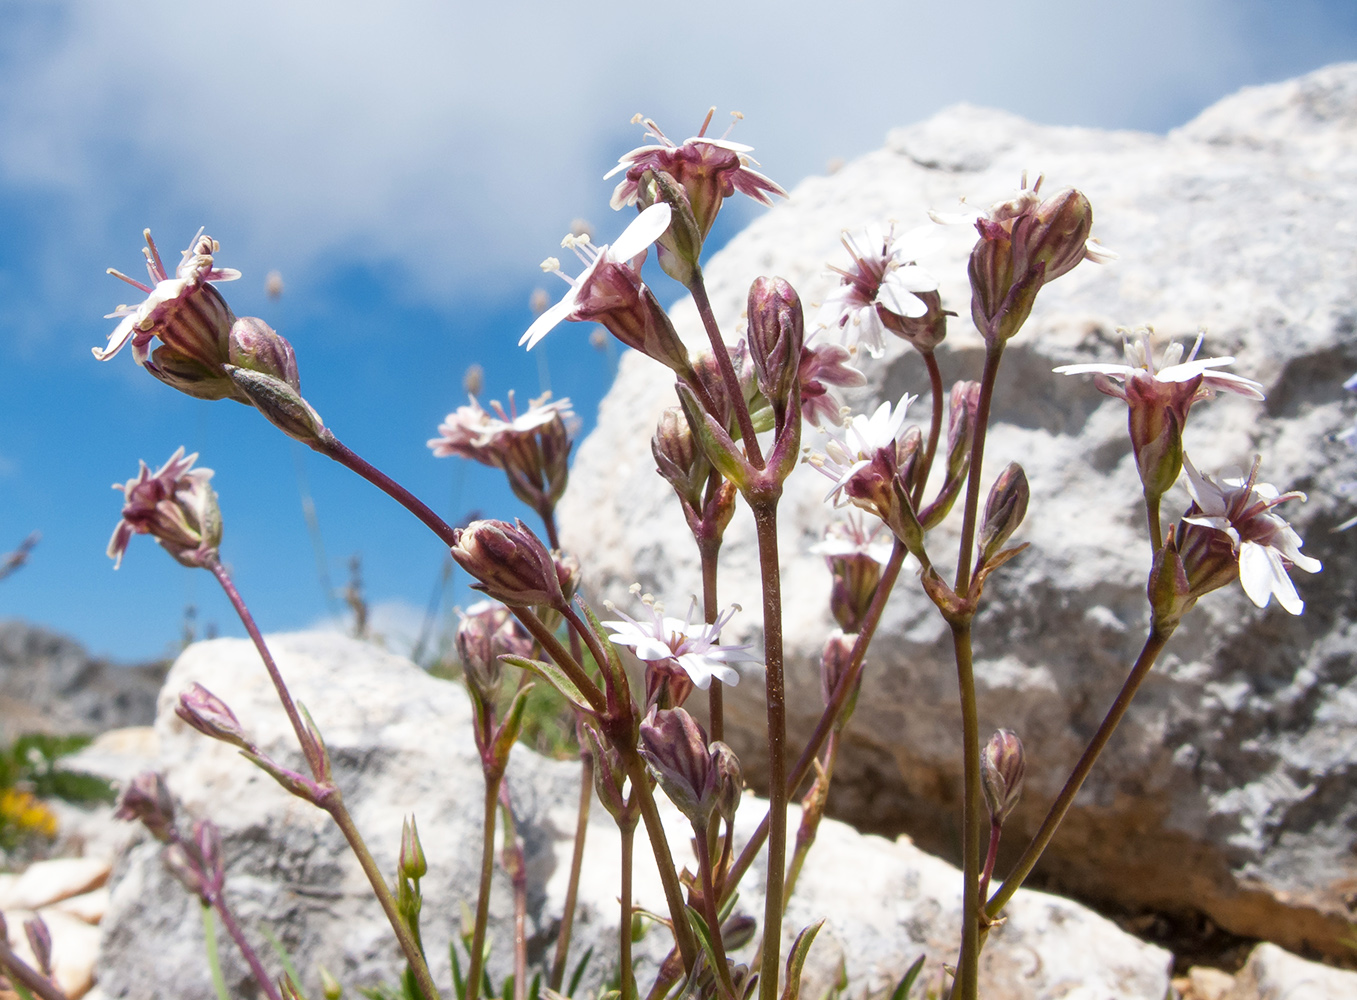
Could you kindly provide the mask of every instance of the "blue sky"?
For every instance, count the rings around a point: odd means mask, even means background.
[[[603,242],[628,221],[608,209],[604,172],[642,137],[628,119],[641,110],[679,139],[692,133],[709,105],[746,114],[733,137],[754,145],[765,172],[785,186],[879,146],[887,131],[962,100],[1006,109],[1044,123],[1167,131],[1240,86],[1274,81],[1357,56],[1357,5],[1350,0],[1148,0],[1133,4],[1065,0],[853,3],[830,17],[827,4],[692,2],[651,15],[635,4],[360,2],[10,2],[0,5],[0,553],[41,530],[31,564],[0,584],[0,618],[21,617],[72,634],[96,652],[127,660],[162,655],[178,636],[187,603],[225,635],[241,632],[211,577],[179,567],[146,538],[136,539],[117,573],[103,553],[120,507],[108,484],[132,477],[140,457],[157,466],[181,443],[214,470],[227,528],[222,553],[265,629],[301,628],[331,613],[301,511],[301,481],[313,495],[332,584],[344,583],[348,556],[361,552],[368,598],[398,612],[426,605],[445,555],[430,534],[365,483],[287,440],[242,405],[193,401],[159,384],[123,354],[102,365],[89,356],[113,326],[101,316],[136,294],[103,273],[108,266],[139,274],[140,231],[149,225],[170,259],[201,225],[223,245],[218,261],[246,276],[222,289],[238,315],[260,315],[298,349],[304,392],[343,440],[454,520],[473,508],[500,518],[522,513],[495,472],[431,457],[424,444],[445,412],[463,401],[462,374],[471,362],[486,369],[486,398],[535,395],[546,380],[590,422],[612,369],[581,327],[560,330],[544,343],[545,365],[516,348],[533,287],[547,286],[538,267],[577,217],[589,220]],[[721,240],[754,215],[740,205],[723,216]],[[264,275],[277,268],[287,289],[276,302],[264,294]]]

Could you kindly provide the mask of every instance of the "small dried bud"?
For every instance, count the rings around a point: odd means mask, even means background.
[[[52,942],[50,930],[40,915],[35,915],[24,922],[25,935],[41,973],[50,979],[52,975]]]
[[[236,320],[231,330],[229,346],[229,363],[238,367],[273,377],[287,383],[295,392],[300,390],[298,368],[294,350],[289,342],[277,333],[262,320],[255,317],[246,317]]]
[[[652,710],[640,727],[641,752],[663,790],[685,816],[696,825],[704,828],[716,803],[717,775],[708,746],[706,732],[684,709],[659,710]]]
[[[1025,770],[1025,761],[1022,743],[1017,734],[1002,728],[994,734],[981,753],[981,768],[983,789],[992,820],[996,824],[1002,824],[1020,798]]]
[[[499,659],[501,655],[531,656],[533,641],[505,606],[488,602],[479,602],[467,610],[459,625],[456,635],[456,643],[464,675],[469,686],[486,702],[492,704],[497,700],[502,682],[502,665]]]
[[[797,386],[804,338],[804,319],[800,300],[790,283],[781,278],[758,277],[751,285],[747,301],[748,344],[760,391],[773,405],[779,426]]]
[[[420,840],[413,814],[408,821],[403,821],[401,845],[398,864],[404,878],[415,880],[423,878],[428,873],[428,864]]]
[[[479,396],[484,388],[484,370],[481,365],[474,363],[467,367],[463,376],[463,389],[471,396]]]
[[[831,703],[834,694],[850,666],[854,648],[859,637],[856,633],[849,633],[836,629],[829,635],[822,653],[820,672],[820,686],[823,703],[827,706]],[[860,672],[856,684],[845,702],[846,714],[851,713],[851,706],[855,702],[861,682]]]
[[[1025,516],[1030,494],[1028,483],[1023,469],[1016,463],[1010,463],[996,480],[987,499],[978,548],[979,554],[979,565],[984,565],[999,552]]]
[[[741,765],[734,751],[722,741],[715,741],[709,747],[712,764],[716,774],[716,795],[715,808],[727,824],[732,824],[743,793],[744,785]]]
[[[248,741],[237,718],[227,705],[199,683],[195,682],[180,695],[175,710],[176,714],[191,727],[206,735],[245,750],[254,751],[255,747]]]
[[[147,771],[139,774],[126,785],[121,793],[114,817],[121,820],[141,822],[154,837],[163,842],[168,842],[173,834],[175,813],[173,801],[161,775],[157,772]]]
[[[620,754],[616,748],[605,742],[592,726],[580,725],[581,729],[593,756],[595,789],[601,802],[615,820],[622,823],[627,816],[624,788],[628,777]]]
[[[289,436],[313,448],[321,442],[325,429],[323,420],[290,383],[274,376],[227,364],[224,369],[239,391],[263,416]]]
[[[193,841],[197,851],[202,873],[213,891],[220,891],[225,879],[224,863],[220,833],[216,825],[209,820],[195,820],[193,827]]]
[[[510,606],[544,605],[563,611],[567,608],[557,564],[543,543],[519,519],[512,525],[502,521],[474,521],[466,528],[455,531],[451,554],[461,567],[479,581],[474,587]]]

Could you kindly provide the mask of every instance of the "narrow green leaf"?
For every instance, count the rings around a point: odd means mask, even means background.
[[[10,983],[13,990],[23,1000],[36,1000],[32,993],[20,982],[16,979],[11,978]]]
[[[297,995],[303,1000],[307,999],[301,989],[301,979],[289,953],[285,947],[268,926],[260,924],[261,932],[272,948],[283,966],[285,973],[290,976],[296,988]]]
[[[782,1000],[798,1000],[800,990],[802,969],[811,946],[816,936],[823,925],[823,919],[800,931],[788,955],[786,966],[786,981],[782,995]]]
[[[497,760],[507,760],[513,745],[517,740],[521,730],[525,710],[528,704],[528,695],[533,689],[533,684],[527,683],[518,689],[510,705],[505,714],[504,719],[495,737],[492,750]]]
[[[567,992],[567,996],[574,997],[585,973],[588,965],[593,955],[594,947],[591,945],[586,951],[577,964],[571,976]]]
[[[925,962],[925,955],[921,954],[908,969],[892,993],[890,1000],[908,1000],[909,994],[915,982],[921,973]]]
[[[691,906],[685,906],[692,927],[706,956],[709,967],[715,971],[718,967],[718,963],[708,926],[700,913]]]
[[[514,656],[503,656],[502,661],[531,672],[540,677],[561,694],[577,709],[588,712],[591,716],[595,714],[588,701],[564,672],[556,665],[550,662]]]
[[[457,953],[457,943],[454,939],[449,945],[450,959],[454,984],[454,989],[457,1000],[466,1000],[466,988]]]
[[[580,604],[591,628],[605,652],[607,659],[607,664],[600,664],[601,668],[606,670],[612,683],[616,686],[619,698],[624,701],[630,696],[626,673],[620,657],[607,632],[589,605],[581,599]]]
[[[203,920],[206,955],[214,987],[219,1000],[231,1000],[223,975],[217,945],[214,915],[210,906],[203,905],[201,909]]]

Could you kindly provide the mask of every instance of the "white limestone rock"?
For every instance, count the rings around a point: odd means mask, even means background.
[[[275,964],[260,929],[267,925],[289,949],[310,990],[323,963],[350,988],[394,981],[402,964],[382,914],[328,817],[290,797],[230,749],[187,729],[171,711],[177,693],[196,679],[231,705],[254,740],[283,763],[302,764],[263,670],[248,642],[221,639],[191,647],[172,669],[159,705],[160,766],[182,806],[181,819],[211,817],[222,829],[229,899],[271,969]],[[437,981],[450,981],[446,945],[457,928],[461,901],[474,902],[483,785],[470,731],[471,710],[460,686],[429,677],[410,663],[330,633],[273,636],[271,645],[294,694],[310,708],[330,748],[339,784],[384,873],[394,872],[402,816],[415,812],[430,871],[424,882],[423,932]],[[930,955],[930,973],[955,957],[961,874],[903,841],[893,843],[826,820],[789,913],[788,929],[829,917],[807,968],[808,982],[828,984],[844,960],[852,993],[897,979],[922,950]],[[1014,900],[1009,922],[994,933],[985,957],[986,996],[1019,1000],[1082,995],[1085,987],[1132,1000],[1161,1000],[1168,986],[1169,956],[1074,903],[1026,891]],[[161,866],[158,843],[144,839],[118,860],[103,929],[99,990],[108,998],[204,1000],[213,996],[202,950],[198,906]],[[529,943],[532,962],[549,960],[563,900],[578,798],[578,765],[548,761],[519,746],[510,765],[510,782],[529,872]],[[594,945],[596,958],[586,982],[596,985],[615,955],[618,841],[611,819],[594,803],[572,956]],[[497,985],[509,969],[511,894],[498,868],[492,905],[492,979]],[[636,895],[641,906],[664,912],[658,876],[638,836]],[[692,868],[687,821],[661,802],[675,858]],[[245,968],[223,941],[228,986],[236,996],[250,993]],[[642,981],[665,950],[663,933],[651,932],[639,945]],[[756,865],[744,882],[741,907],[760,916],[763,873]],[[750,795],[740,807],[741,828],[752,831],[767,804]]]
[[[960,105],[888,136],[885,146],[827,177],[810,178],[728,244],[706,267],[709,294],[722,328],[733,335],[753,277],[773,273],[791,280],[807,304],[822,300],[837,279],[825,265],[846,263],[839,230],[890,218],[909,228],[965,196],[982,206],[1011,192],[1023,171],[1045,172],[1048,189],[1076,184],[1092,199],[1095,235],[1122,256],[1108,267],[1084,264],[1042,291],[1027,327],[1007,346],[986,457],[985,486],[1010,459],[1022,461],[1033,489],[1028,518],[1015,539],[1032,547],[992,578],[974,632],[981,727],[1016,729],[1028,749],[1027,791],[1005,837],[1006,851],[1021,847],[1111,701],[1146,634],[1145,578],[1150,556],[1123,404],[1098,393],[1088,378],[1052,375],[1055,365],[1121,359],[1119,327],[1150,323],[1162,334],[1188,338],[1207,325],[1206,356],[1236,355],[1234,370],[1265,383],[1266,405],[1224,396],[1194,409],[1185,442],[1197,466],[1211,471],[1264,454],[1263,480],[1311,494],[1285,511],[1326,569],[1296,581],[1309,606],[1302,618],[1253,607],[1236,586],[1205,598],[1172,641],[1036,873],[1039,883],[1128,906],[1201,913],[1232,932],[1341,955],[1357,898],[1357,782],[1350,746],[1357,723],[1357,627],[1351,581],[1357,578],[1356,536],[1329,531],[1355,511],[1336,486],[1355,477],[1357,458],[1331,435],[1352,423],[1352,400],[1340,383],[1357,365],[1357,64],[1341,64],[1286,83],[1239,92],[1167,136],[1036,125],[1001,112]],[[954,665],[947,628],[907,569],[884,617],[837,769],[830,811],[868,829],[909,833],[924,848],[955,853],[961,751]],[[629,352],[592,433],[580,446],[560,518],[564,546],[580,558],[591,595],[627,606],[633,581],[677,608],[701,590],[695,549],[667,485],[654,472],[649,443],[660,410],[674,402],[668,369]],[[827,523],[826,479],[804,467],[790,478],[779,514],[790,728],[805,737],[819,712],[817,663],[829,627],[829,573],[807,550]],[[965,260],[976,235],[963,225],[942,232],[938,251],[922,262],[940,278],[944,304],[961,314],[938,355],[945,379],[978,378],[983,348],[970,322]],[[752,520],[742,509],[731,524],[721,562],[719,600],[744,604],[732,636],[758,643],[759,587]],[[925,394],[914,412],[927,420],[927,381],[917,357],[895,342],[850,402],[858,410],[909,391]],[[761,678],[753,670],[727,700],[730,738],[757,782],[764,715]],[[677,329],[694,346],[705,340],[690,299],[672,310]],[[956,541],[956,517],[933,535],[929,550],[945,565]],[[1166,499],[1166,514],[1187,505],[1181,488]]]

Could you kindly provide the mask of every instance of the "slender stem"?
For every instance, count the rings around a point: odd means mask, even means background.
[[[343,444],[328,429],[323,432],[317,450],[355,472],[389,495],[413,514],[428,527],[450,548],[454,543],[454,528],[449,525],[431,509],[406,489]]]
[[[717,591],[718,558],[721,541],[717,540],[699,540],[698,544],[702,572],[704,620],[707,624],[715,623],[719,614]],[[709,686],[709,728],[711,741],[724,741],[723,704],[723,687],[719,682]]]
[[[601,716],[606,710],[606,703],[603,694],[578,662],[529,607],[510,607],[510,610],[568,677],[589,703],[590,707]]]
[[[31,992],[44,1000],[69,1000],[65,993],[58,988],[53,982],[23,961],[14,951],[6,940],[0,935],[0,967],[8,977],[23,985]]]
[[[505,866],[509,871],[513,888],[514,901],[514,1000],[526,1000],[527,944],[526,922],[527,900],[527,876],[521,841],[517,835],[508,785],[501,782],[499,793],[499,801],[504,817],[504,842],[503,851]]]
[[[323,762],[320,758],[319,751],[306,728],[278,667],[253,617],[224,565],[214,554],[206,564],[221,586],[253,642],[260,657],[263,662],[313,775],[318,781],[323,777]]]
[[[249,966],[253,975],[263,992],[272,1000],[283,1000],[275,984],[263,966],[257,954],[246,938],[236,919],[219,892],[212,892],[209,896],[210,903],[219,916],[226,931]]]
[[[340,828],[368,878],[404,953],[427,1000],[438,1000],[439,994],[433,982],[420,948],[400,914],[393,895],[348,812],[338,787],[331,786],[331,791],[322,805]],[[315,778],[323,782],[324,764],[320,757],[320,751],[307,732],[275,661],[258,627],[226,570],[216,558],[207,564],[222,586],[251,638],[270,676]]]
[[[996,917],[1028,876],[1048,845],[1084,782],[1123,716],[1141,684],[1152,668],[1172,633],[1172,628],[1162,630],[1152,628],[1139,656],[1107,714],[1048,812],[1041,826],[1003,884],[986,905],[986,915]]]
[[[851,656],[849,666],[821,717],[814,732],[793,769],[787,783],[787,794],[792,796],[811,769],[813,761],[825,742],[856,684],[862,670],[865,654],[902,567],[907,551],[902,543],[897,540],[869,608]],[[723,903],[732,894],[768,836],[769,820],[767,814],[745,846],[723,882]]]
[[[920,507],[923,495],[936,453],[943,419],[943,384],[940,370],[934,354],[931,350],[923,353],[930,380],[932,400],[932,414],[929,434],[923,458],[922,472],[917,483],[912,500],[916,510]]]
[[[619,946],[620,988],[622,1000],[635,1000],[635,985],[632,964],[632,886],[634,851],[635,815],[630,809],[635,799],[634,792],[629,798],[627,814],[629,818],[619,822],[621,841],[621,869]]]
[[[962,716],[963,765],[964,777],[962,853],[963,857],[963,920],[961,952],[953,995],[964,1000],[976,1000],[978,993],[978,969],[981,896],[979,891],[981,858],[980,854],[982,789],[981,785],[979,731],[972,658],[970,622],[952,624]]]
[[[689,289],[709,337],[713,352],[725,383],[731,406],[735,413],[748,458],[756,469],[764,469],[764,461],[754,430],[750,413],[739,381],[707,295],[701,269],[696,269]]]
[[[802,819],[785,882],[784,912],[794,892],[796,883],[810,849],[814,843],[823,814],[823,798],[827,793],[838,751],[839,741],[837,732],[831,732],[827,743],[822,779],[817,777],[818,786],[811,786],[820,799],[812,809],[805,799]]]
[[[392,927],[404,955],[426,1000],[439,1000],[440,994],[434,984],[419,945],[399,911],[394,897],[381,872],[362,838],[336,789],[334,794],[328,799],[325,807],[341,830],[363,869],[376,896]]]
[[[571,866],[562,918],[548,984],[552,990],[559,992],[563,983],[577,902],[587,829],[593,794],[593,755],[585,751],[581,756],[581,775],[580,796]]]
[[[483,957],[494,863],[493,847],[496,823],[496,809],[502,774],[488,769],[485,776],[485,791],[482,848],[482,861],[477,904],[474,921],[467,986],[467,1000],[479,1000],[483,975]]]
[[[722,997],[726,1000],[735,1000],[736,994],[731,977],[721,932],[718,902],[712,873],[711,840],[706,829],[695,823],[694,832],[702,887],[704,918],[708,925],[708,931],[716,966],[714,970]]]
[[[1003,349],[1003,340],[990,342],[987,348],[976,415],[976,425],[968,476],[967,490],[958,559],[958,567],[955,588],[956,594],[965,597],[969,586],[981,481],[984,449],[994,388]]]
[[[634,746],[617,746],[617,750],[622,754],[633,791],[632,795],[637,801],[657,865],[673,926],[674,935],[686,970],[690,972],[698,959],[698,947],[686,913],[682,887],[679,881],[664,827],[654,800],[644,762]]]
[[[1153,554],[1157,555],[1163,547],[1162,527],[1160,517],[1160,508],[1161,496],[1146,492],[1145,497],[1148,525]]]
[[[776,502],[776,498],[754,506],[762,582],[768,735],[769,825],[762,969],[760,975],[760,1000],[777,1000],[781,957],[781,933],[786,855],[786,818],[788,799],[785,750],[786,730],[780,573],[777,538]]]
[[[989,843],[983,868],[980,879],[979,896],[982,900],[986,898],[996,860],[1003,825],[992,817]]]

